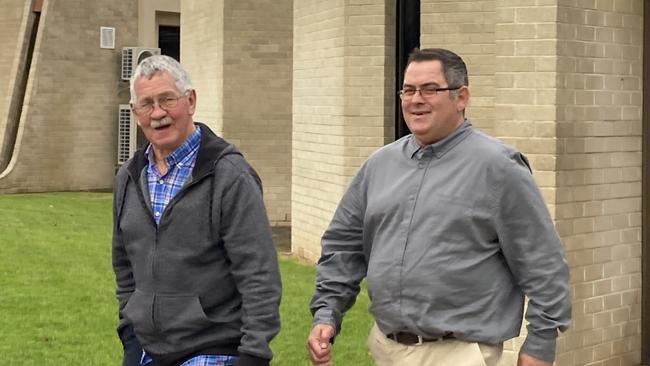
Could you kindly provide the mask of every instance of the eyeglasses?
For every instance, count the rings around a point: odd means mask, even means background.
[[[161,97],[156,101],[147,101],[142,103],[132,104],[132,109],[135,114],[139,116],[146,116],[150,115],[153,111],[156,104],[162,109],[166,111],[173,108],[177,106],[179,100],[187,95],[191,91],[187,90],[183,95],[174,97],[169,96],[165,96]]]
[[[412,99],[418,91],[419,91],[422,98],[427,98],[435,96],[438,92],[443,91],[451,91],[460,89],[462,87],[449,87],[441,88],[431,85],[425,85],[419,88],[414,88],[410,87],[404,88],[398,92],[401,99],[407,101]]]

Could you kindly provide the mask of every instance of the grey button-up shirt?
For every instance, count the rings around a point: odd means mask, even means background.
[[[467,119],[454,133],[432,145],[420,147],[411,134],[376,151],[362,166],[342,199],[322,240],[322,255],[317,268],[316,289],[310,306],[316,323],[329,323],[340,329],[342,314],[352,306],[358,293],[360,281],[366,276],[371,305],[370,310],[383,333],[405,331],[432,338],[451,332],[459,339],[494,344],[518,336],[523,315],[524,295],[530,297],[527,311],[528,335],[522,349],[526,354],[549,361],[554,359],[557,331],[568,328],[571,310],[569,272],[560,240],[524,157],[512,148],[474,129]]]

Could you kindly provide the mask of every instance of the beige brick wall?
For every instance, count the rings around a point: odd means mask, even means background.
[[[497,49],[495,83],[497,92],[495,103],[495,122],[494,135],[524,152],[530,161],[537,182],[553,217],[555,200],[556,112],[556,101],[559,91],[556,79],[557,67],[557,26],[556,22],[557,8],[549,1],[539,6],[510,6],[510,1],[499,1],[497,5],[496,44]]]
[[[572,288],[574,292],[573,329],[560,341],[558,365],[636,365],[640,363],[641,279],[641,135],[642,89],[643,0],[581,1],[577,6],[573,2],[561,1],[558,9],[557,116],[557,165],[556,224],[563,238],[572,272]]]
[[[17,159],[0,178],[0,192],[96,189],[107,189],[111,187],[116,160],[117,122],[117,105],[126,89],[119,81],[119,48],[127,44],[132,45],[137,36],[137,3],[130,1],[103,1],[71,0],[61,1],[51,0],[44,3],[29,81],[18,134]],[[116,26],[116,50],[109,50],[99,48],[99,26]]]
[[[392,36],[387,36],[395,29],[385,24],[391,23],[392,6],[381,0],[369,0],[359,4],[341,0],[326,2],[314,0],[294,1],[293,121],[292,250],[300,256],[315,261],[320,253],[320,239],[344,191],[361,164],[370,153],[392,139],[393,121],[391,108],[394,88],[390,71],[394,66]]]
[[[420,40],[421,48],[445,48],[453,51],[462,56],[468,67],[471,96],[470,104],[467,110],[467,114],[471,119],[474,126],[489,134],[494,134],[495,124],[495,54],[496,50],[495,41],[496,0],[460,1],[436,0],[421,0],[421,36]]]
[[[270,221],[274,225],[289,225],[291,217],[291,111],[292,79],[292,0],[249,1],[204,2],[183,2],[181,12],[182,23],[181,60],[191,74],[198,94],[198,106],[196,119],[207,123],[225,138],[236,145],[259,174],[263,182],[265,202]]]

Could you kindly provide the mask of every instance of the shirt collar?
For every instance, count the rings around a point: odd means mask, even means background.
[[[184,160],[199,148],[201,133],[199,126],[195,126],[195,129],[192,134],[188,137],[184,143],[175,150],[168,156],[165,159],[167,166],[172,166]],[[146,149],[145,153],[148,158],[150,165],[155,165],[155,160],[151,144],[149,144]]]
[[[457,129],[441,140],[429,145],[424,146],[420,146],[416,140],[415,136],[411,134],[409,137],[407,144],[407,151],[408,155],[411,159],[420,154],[417,153],[429,149],[431,149],[438,158],[442,156],[464,138],[471,130],[472,123],[466,118]]]

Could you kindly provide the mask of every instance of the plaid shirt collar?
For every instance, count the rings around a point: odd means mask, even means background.
[[[181,189],[185,183],[190,177],[195,164],[198,151],[200,145],[201,133],[200,127],[197,126],[194,131],[182,145],[175,150],[165,159],[168,169],[165,175],[161,175],[156,166],[153,150],[150,143],[145,152],[149,162],[147,166],[147,179],[149,194],[154,221],[158,224],[167,205]]]
[[[185,142],[170,154],[165,160],[168,167],[171,168],[179,163],[186,163],[188,159],[195,158],[199,147],[201,134],[200,128],[196,126],[194,131]],[[157,171],[152,145],[150,144],[146,147],[145,155],[147,156],[149,163],[149,168],[154,168],[157,173]]]

